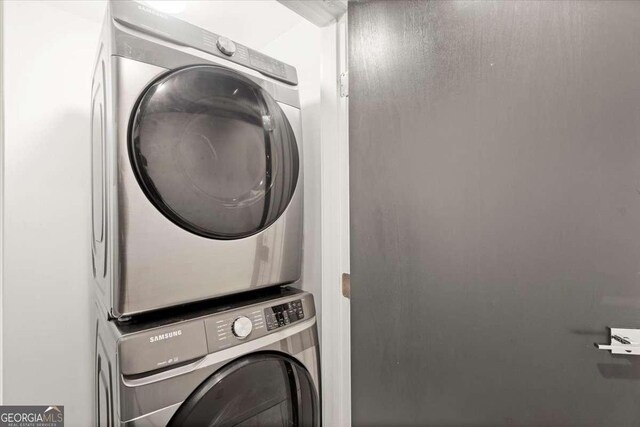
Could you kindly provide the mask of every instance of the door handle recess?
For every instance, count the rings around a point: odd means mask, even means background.
[[[640,329],[610,328],[611,334],[610,344],[603,344],[593,343],[598,349],[611,351],[612,354],[635,355],[640,355]]]

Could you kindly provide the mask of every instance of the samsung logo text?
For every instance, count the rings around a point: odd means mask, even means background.
[[[153,343],[159,341],[170,339],[182,335],[182,330],[176,330],[174,331],[169,332],[162,334],[156,335],[149,338],[150,343]]]

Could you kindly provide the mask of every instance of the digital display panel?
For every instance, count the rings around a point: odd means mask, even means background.
[[[265,309],[265,317],[267,325],[267,330],[270,331],[297,321],[304,319],[304,312],[301,300],[297,300],[281,304]]]

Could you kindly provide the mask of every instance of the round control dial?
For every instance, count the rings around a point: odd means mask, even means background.
[[[244,316],[240,316],[233,322],[232,327],[232,331],[234,335],[238,338],[242,339],[247,337],[251,333],[253,325],[250,319]]]
[[[236,51],[236,46],[234,42],[227,38],[222,36],[217,39],[217,40],[216,44],[218,49],[224,54],[228,56],[232,56]]]

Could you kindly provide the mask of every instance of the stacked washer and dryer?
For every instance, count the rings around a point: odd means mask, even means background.
[[[301,275],[303,187],[302,182],[300,109],[295,68],[230,40],[140,4],[114,1],[109,4],[97,55],[92,88],[92,257],[95,294],[96,425],[102,426],[320,426],[319,355],[313,295],[285,285],[298,281]]]

